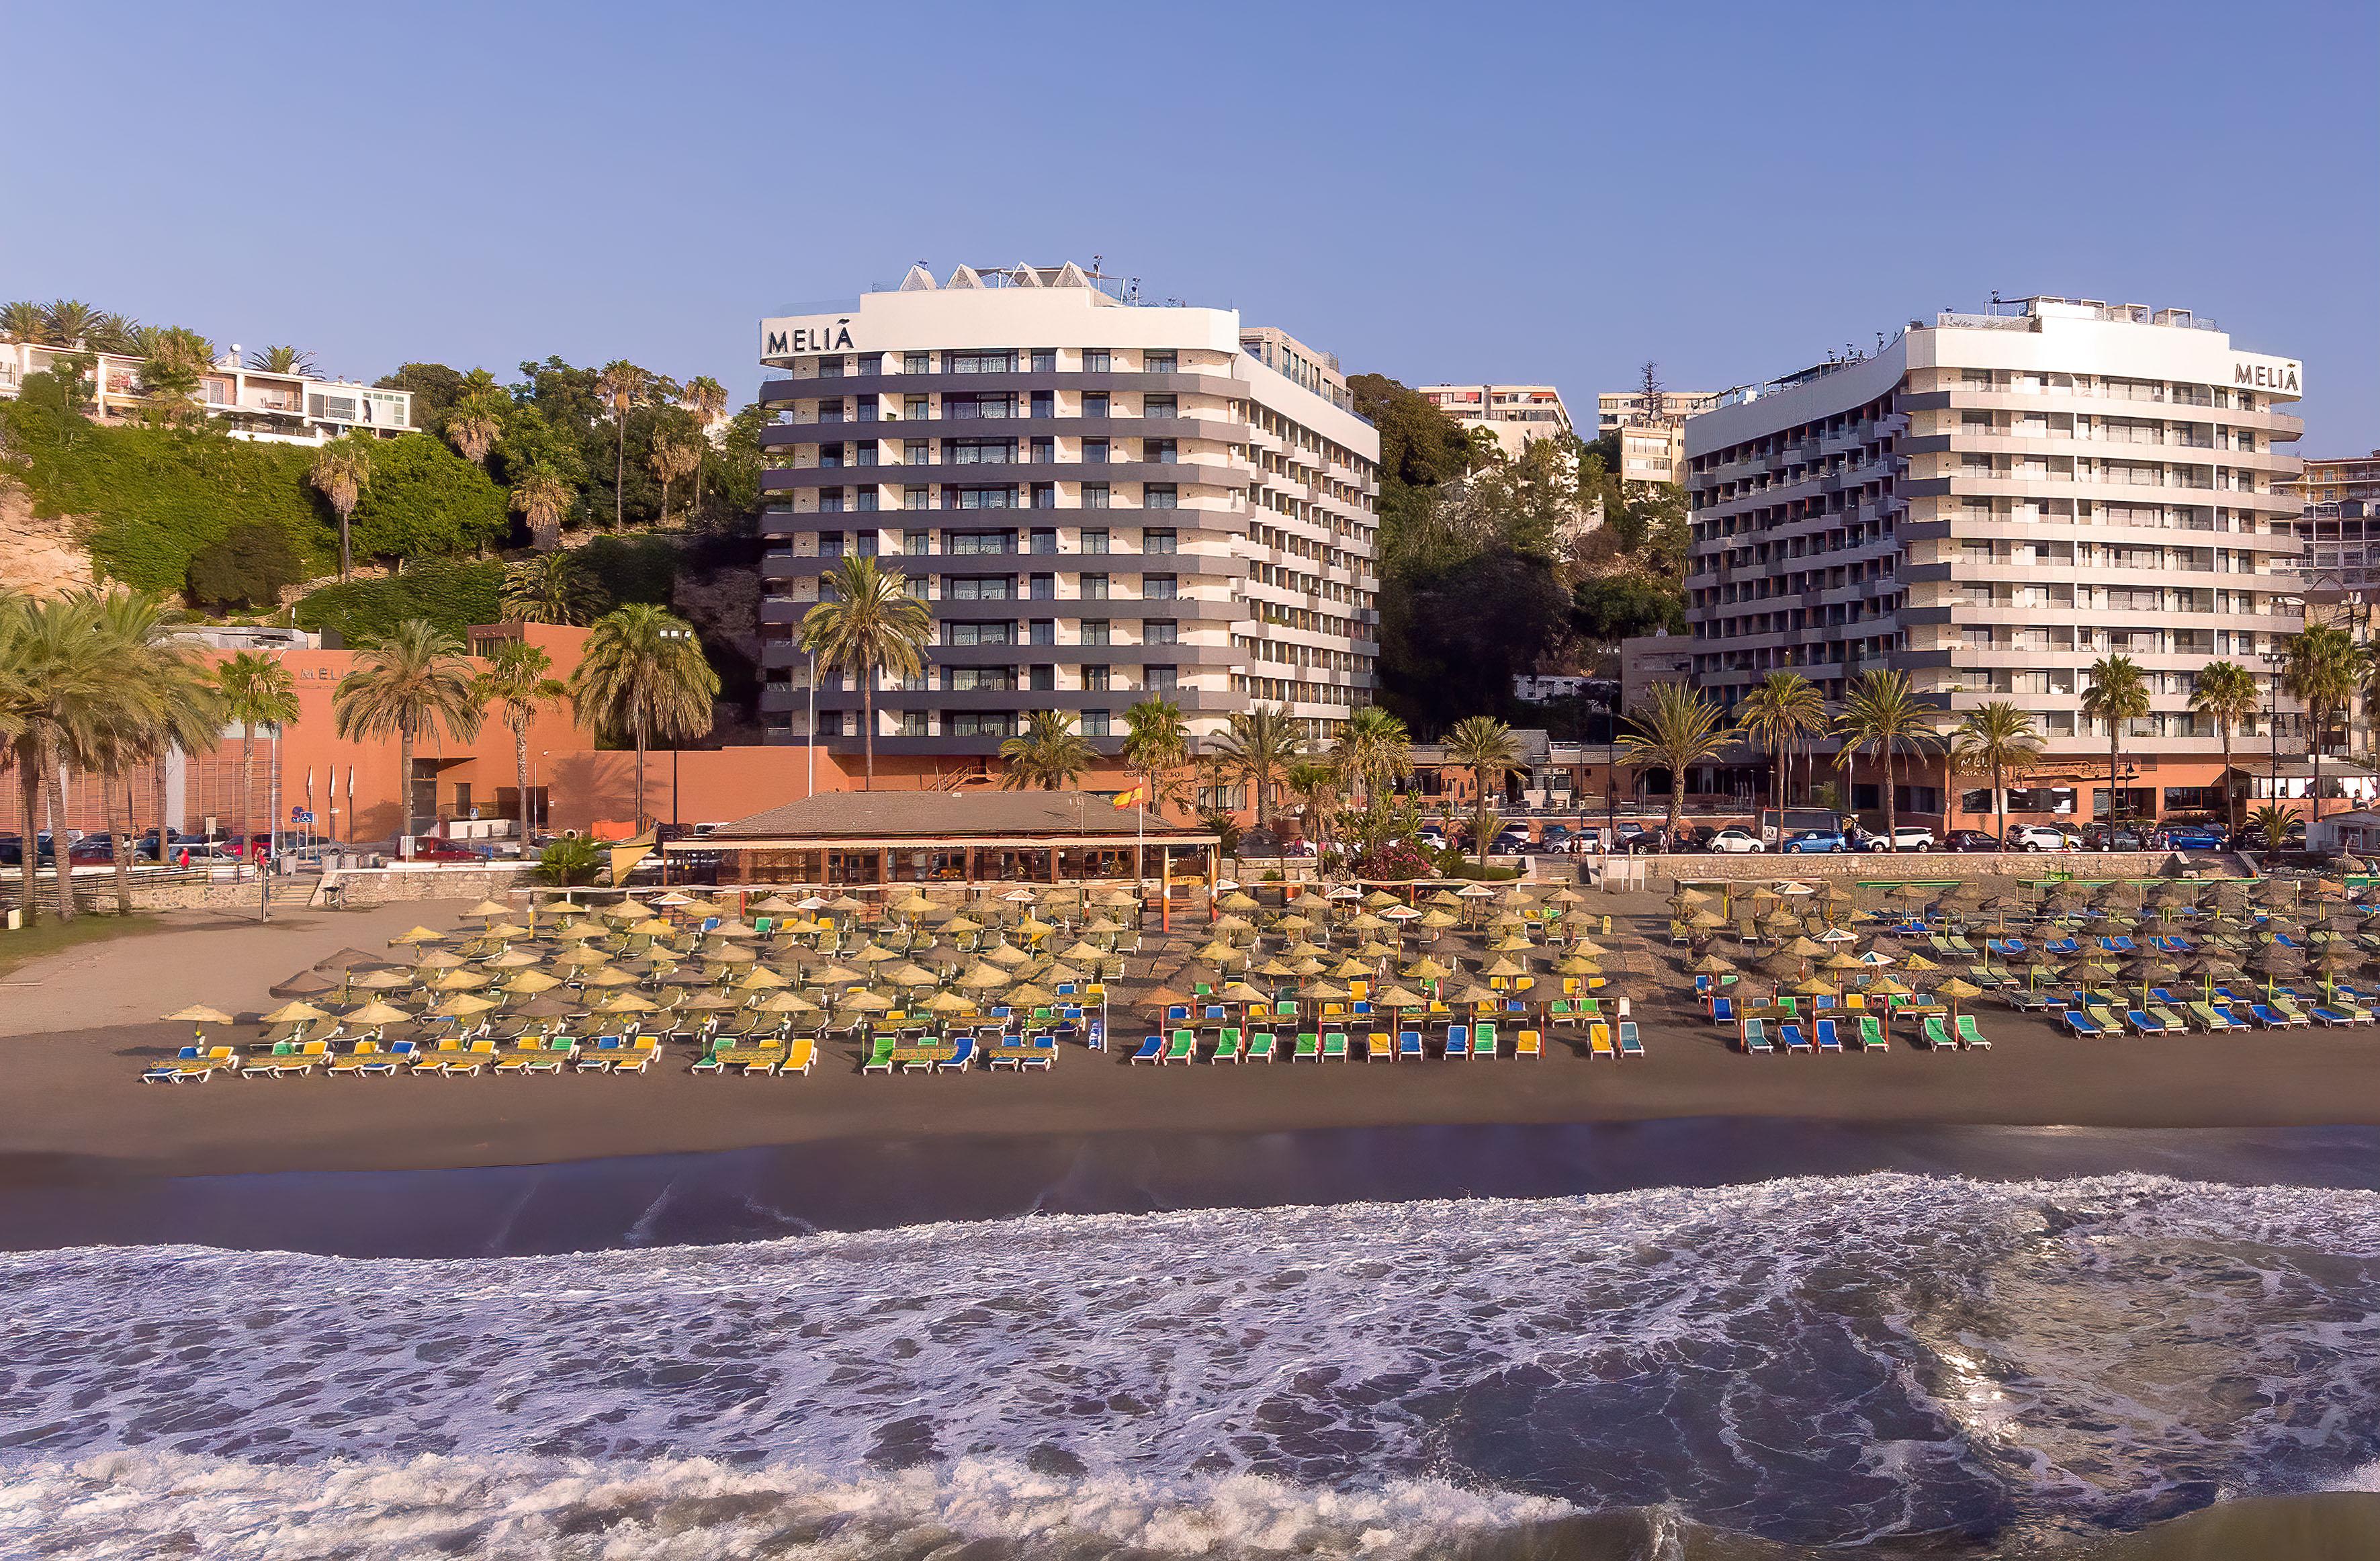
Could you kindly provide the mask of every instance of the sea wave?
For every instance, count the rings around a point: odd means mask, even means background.
[[[152,1553],[178,1532],[207,1555],[552,1554],[699,1556],[726,1524],[756,1550],[931,1553],[921,1535],[996,1541],[1023,1555],[1427,1551],[1447,1540],[1627,1513],[1632,1555],[1671,1520],[1801,1545],[1929,1536],[1956,1545],[2026,1546],[2135,1527],[2229,1496],[2345,1486],[2380,1454],[2380,1194],[2203,1185],[2138,1176],[2022,1183],[1875,1176],[1586,1197],[1026,1219],[557,1258],[414,1262],[127,1247],[1,1257],[0,1537],[13,1553],[66,1534],[79,1553]]]

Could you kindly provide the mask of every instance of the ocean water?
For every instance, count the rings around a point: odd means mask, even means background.
[[[2303,1493],[2371,1490],[2380,1454],[2380,1193],[2210,1185],[2136,1174],[2033,1182],[1881,1174],[1571,1197],[1023,1218],[565,1256],[407,1261],[165,1248],[87,1248],[0,1257],[0,1553],[12,1556],[1067,1557],[1194,1555],[1764,1557],[1808,1553],[2026,1556],[2096,1545],[2212,1505],[2277,1495],[2268,1535],[2336,1519],[2371,1554],[2380,1496],[2325,1505]]]

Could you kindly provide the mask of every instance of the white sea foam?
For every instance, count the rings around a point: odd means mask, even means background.
[[[563,1258],[399,1262],[166,1249],[87,1249],[0,1259],[0,1456],[7,1473],[0,1551],[52,1531],[143,1553],[180,1523],[208,1555],[328,1552],[395,1555],[448,1534],[472,1554],[706,1555],[715,1531],[798,1536],[805,1551],[937,1529],[1071,1555],[1072,1535],[1169,1553],[1412,1548],[1425,1536],[1585,1510],[1662,1507],[1721,1526],[1807,1543],[1950,1529],[2082,1533],[2228,1492],[2307,1488],[2380,1458],[2380,1195],[2204,1186],[2136,1176],[2020,1185],[1877,1176],[1579,1198],[1027,1219]]]

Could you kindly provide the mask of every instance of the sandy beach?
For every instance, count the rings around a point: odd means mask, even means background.
[[[2080,1041],[1988,1000],[1976,1010],[1996,1044],[1989,1053],[1935,1054],[1899,1045],[1885,1056],[1746,1057],[1653,978],[1630,979],[1649,1057],[1627,1063],[1585,1058],[1556,1030],[1541,1060],[1164,1067],[1127,1065],[1124,1045],[1101,1055],[1071,1048],[1049,1074],[860,1075],[855,1047],[836,1039],[807,1078],[693,1076],[681,1046],[648,1076],[237,1080],[163,1088],[138,1083],[140,1069],[188,1037],[153,1015],[194,999],[252,1014],[270,983],[345,945],[374,950],[413,922],[446,926],[459,906],[418,904],[293,919],[264,928],[214,920],[78,950],[17,972],[0,1017],[0,1067],[9,1103],[0,1117],[0,1176],[19,1184],[174,1175],[533,1165],[610,1157],[927,1136],[1209,1131],[1235,1133],[1442,1124],[1615,1122],[1684,1118],[1792,1119],[1864,1123],[2167,1128],[2380,1124],[2380,1032],[2366,1028]],[[1139,1032],[1119,1012],[1116,1035]]]

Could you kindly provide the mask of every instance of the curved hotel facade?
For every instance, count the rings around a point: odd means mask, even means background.
[[[1694,681],[1730,706],[1774,670],[1801,672],[1834,699],[1866,668],[1900,668],[1949,720],[1987,700],[2010,700],[2033,714],[2046,739],[2046,762],[2010,794],[2011,814],[2086,820],[2107,815],[2107,734],[2080,708],[2093,661],[2122,653],[2145,671],[2153,708],[2123,734],[2122,816],[2136,818],[2214,809],[2222,747],[2214,725],[2187,708],[2196,672],[2214,659],[2236,660],[2270,686],[2269,655],[2300,625],[2295,455],[2302,365],[2295,359],[2236,351],[2227,335],[2185,312],[2044,297],[1912,326],[1880,352],[1730,393],[1684,430],[1694,542],[1686,583]],[[1950,825],[1981,823],[1991,800],[1966,776],[1945,795],[1940,758],[1900,764],[1899,808]],[[2236,758],[2262,780],[2269,730],[2262,717],[2234,736]],[[1879,805],[1863,773],[1849,801]]]
[[[861,691],[823,672],[813,700],[797,625],[843,553],[875,554],[929,604],[934,626],[924,675],[877,692],[879,765],[927,776],[965,772],[1040,708],[1067,712],[1101,753],[1114,753],[1129,706],[1150,695],[1175,700],[1196,736],[1213,735],[1235,711],[1281,705],[1319,738],[1371,696],[1377,651],[1376,431],[1353,411],[1335,361],[1274,329],[1244,327],[1235,310],[1138,304],[1106,280],[1071,266],[979,272],[962,267],[943,283],[917,268],[899,288],[869,293],[846,309],[762,321],[763,404],[778,419],[764,430],[763,714],[771,740],[859,750]]]

